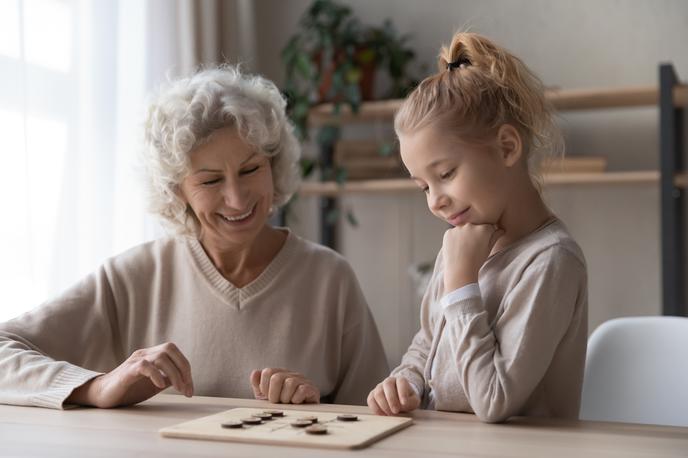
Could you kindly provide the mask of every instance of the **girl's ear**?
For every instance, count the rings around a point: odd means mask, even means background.
[[[523,146],[520,134],[516,128],[509,124],[503,124],[499,129],[497,136],[497,144],[501,159],[506,167],[510,167],[519,162],[523,154]]]

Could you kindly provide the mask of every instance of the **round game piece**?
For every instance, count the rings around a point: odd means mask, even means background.
[[[358,416],[351,414],[342,414],[337,416],[337,420],[342,421],[356,421],[358,420]]]
[[[279,410],[269,410],[262,412],[268,414],[269,414],[273,417],[284,417],[284,412]]]
[[[300,420],[309,421],[313,424],[317,423],[318,422],[318,418],[315,416],[303,416],[305,417],[300,417],[296,420]]]
[[[301,428],[307,427],[313,425],[312,421],[308,420],[298,420],[291,422],[291,427]]]
[[[326,426],[318,424],[313,424],[313,425],[306,427],[305,431],[309,434],[319,434],[317,435],[327,434],[328,430]]]
[[[257,425],[262,423],[262,421],[260,418],[254,417],[249,417],[245,418],[242,418],[241,421],[244,424],[253,425]]]
[[[252,417],[254,417],[258,418],[262,420],[271,420],[272,418],[272,414],[266,412],[262,412],[262,413],[253,414]]]
[[[228,420],[228,421],[221,423],[221,427],[224,428],[236,429],[241,428],[243,427],[243,423],[241,421],[233,420]]]

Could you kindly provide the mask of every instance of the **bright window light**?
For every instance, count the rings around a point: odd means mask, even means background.
[[[20,57],[19,6],[19,0],[0,0],[0,54],[8,57],[17,59]]]
[[[67,126],[64,122],[32,116],[27,117],[25,125],[22,114],[0,110],[0,134],[3,139],[3,166],[0,170],[0,195],[5,196],[3,213],[8,216],[8,224],[0,224],[0,250],[5,258],[14,261],[0,263],[0,275],[3,279],[3,296],[6,300],[0,310],[0,323],[36,306],[51,293],[48,281],[51,277],[49,269],[54,253],[58,207],[61,194],[64,160],[67,149]],[[32,228],[41,228],[37,233]]]
[[[0,276],[3,280],[3,305],[0,309],[0,322],[7,320],[30,308],[31,295],[32,291],[30,265],[26,256],[26,250],[30,242],[28,231],[28,209],[21,196],[26,194],[26,160],[23,116],[19,113],[0,110],[0,134],[3,139],[3,165],[0,169],[0,195],[5,196],[3,205],[6,223],[0,225],[0,250],[3,254],[3,258],[13,262],[0,262]]]
[[[23,0],[24,12],[25,42],[26,62],[62,72],[69,72],[72,62],[73,33],[72,10],[72,5],[64,1],[56,0]]]

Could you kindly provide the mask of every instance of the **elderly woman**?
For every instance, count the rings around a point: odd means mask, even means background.
[[[107,261],[98,270],[55,299],[26,314],[0,325],[0,403],[62,408],[66,403],[104,407],[136,404],[169,387],[187,396],[255,397],[283,403],[330,402],[364,404],[368,392],[388,371],[379,335],[352,269],[341,255],[298,237],[287,229],[271,227],[267,220],[277,206],[284,204],[297,188],[299,148],[285,114],[285,103],[275,85],[261,77],[244,75],[232,66],[202,71],[191,77],[173,82],[152,100],[146,125],[146,161],[150,182],[152,208],[177,234],[135,247]]]

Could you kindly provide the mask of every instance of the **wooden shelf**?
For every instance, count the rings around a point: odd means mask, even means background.
[[[298,193],[304,196],[334,196],[351,193],[378,193],[408,191],[416,191],[420,192],[418,187],[411,179],[404,178],[400,179],[390,179],[349,181],[341,185],[335,182],[303,182]],[[659,171],[649,170],[647,171],[635,171],[592,173],[555,173],[544,175],[544,181],[547,186],[558,185],[597,184],[603,185],[626,184],[649,184],[658,183],[660,176]],[[688,174],[680,174],[675,177],[675,186],[683,188],[688,187]]]
[[[657,86],[637,86],[624,88],[608,89],[583,89],[561,90],[547,90],[546,96],[558,110],[577,110],[609,108],[659,106],[659,90]],[[340,125],[344,124],[391,120],[403,101],[399,99],[390,100],[372,101],[363,103],[358,113],[354,115],[347,106],[342,105],[340,114],[336,115],[332,113],[333,104],[322,104],[315,107],[309,113],[309,126],[320,126],[328,124]],[[674,104],[681,107],[688,106],[688,85],[678,85],[674,90]]]

